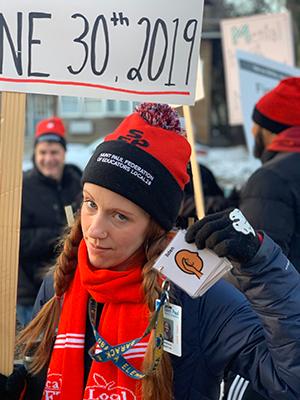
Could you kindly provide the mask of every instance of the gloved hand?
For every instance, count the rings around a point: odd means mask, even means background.
[[[240,263],[246,263],[254,257],[260,246],[260,240],[252,227],[238,208],[219,212],[214,214],[209,215],[198,221],[189,228],[186,234],[186,241],[189,243],[195,242],[198,249],[208,248],[214,251],[219,257],[227,257],[229,260]]]

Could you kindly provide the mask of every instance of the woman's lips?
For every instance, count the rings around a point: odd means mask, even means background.
[[[90,242],[89,241],[89,245],[92,250],[96,252],[99,252],[111,250],[111,248],[109,247],[100,246],[96,246]]]

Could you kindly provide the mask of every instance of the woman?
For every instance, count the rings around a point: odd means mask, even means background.
[[[242,217],[226,212],[211,215],[198,222],[188,230],[186,239],[201,248],[209,247],[221,256],[228,256],[235,264],[234,273],[249,301],[241,293],[224,281],[219,281],[202,298],[192,299],[178,288],[173,287],[172,302],[182,306],[182,357],[172,356],[163,351],[159,333],[160,319],[156,321],[155,302],[161,297],[163,279],[152,267],[155,260],[171,239],[170,232],[179,210],[184,187],[188,180],[186,168],[190,155],[189,144],[181,133],[178,118],[168,106],[144,104],[124,121],[96,150],[85,169],[83,177],[83,201],[81,212],[66,238],[54,272],[55,295],[26,329],[19,340],[24,347],[24,352],[32,357],[29,367],[30,374],[36,378],[43,368],[48,367],[47,377],[42,384],[40,393],[30,379],[24,399],[87,400],[171,400],[218,399],[220,383],[226,367],[250,380],[255,388],[267,398],[295,400],[300,398],[300,356],[299,329],[300,281],[298,275],[278,248],[267,236],[257,235]],[[151,336],[146,333],[150,318]]]
[[[163,323],[164,331],[164,339],[169,341],[173,342],[173,332],[171,322],[172,321],[164,320],[164,325]]]

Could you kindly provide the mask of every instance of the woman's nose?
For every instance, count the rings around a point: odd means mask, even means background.
[[[108,235],[108,224],[103,215],[99,214],[100,215],[95,216],[89,228],[89,236],[95,239],[105,239]]]

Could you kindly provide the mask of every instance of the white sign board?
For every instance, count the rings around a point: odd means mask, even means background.
[[[0,12],[0,90],[21,92],[145,101],[158,101],[168,103],[193,104],[202,25],[203,0],[189,0],[188,5],[180,0],[157,0],[150,1],[138,0],[123,1],[117,0],[75,0],[62,2],[61,0],[12,0],[2,2]]]
[[[229,123],[232,125],[242,124],[242,115],[240,101],[240,89],[238,71],[238,67],[236,57],[236,50],[239,49],[272,59],[276,61],[290,65],[294,65],[293,39],[292,34],[291,19],[289,13],[281,13],[277,14],[257,15],[255,16],[221,20],[222,41],[225,72],[227,101],[229,112]]]
[[[267,92],[274,88],[281,80],[289,76],[300,76],[300,69],[291,67],[281,63],[278,63],[272,60],[239,50],[237,53],[237,60],[239,67],[241,97],[241,101],[246,139],[247,146],[249,151],[252,152],[254,143],[254,140],[251,132],[252,124],[252,115],[253,109],[258,100]]]
[[[194,97],[195,102],[196,102],[204,98],[205,96],[203,80],[203,62],[199,57],[199,60],[197,70],[197,75],[195,87],[195,99]],[[182,104],[170,104],[173,108],[177,108],[182,106]]]

